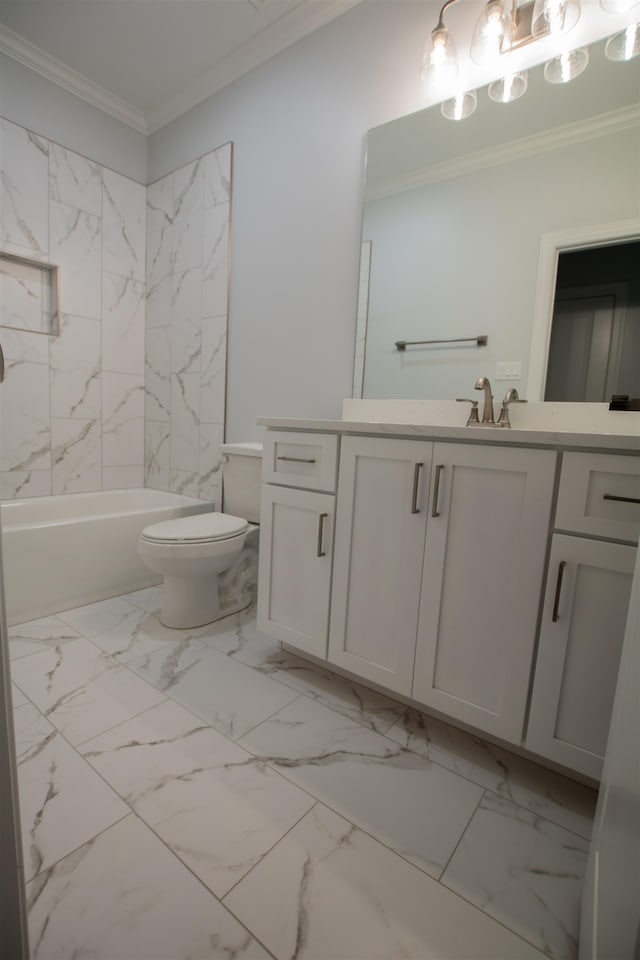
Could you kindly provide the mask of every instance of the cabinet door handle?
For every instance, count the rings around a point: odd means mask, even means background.
[[[317,557],[322,557],[326,556],[326,552],[323,549],[324,527],[324,521],[328,516],[327,512],[319,514],[317,543]]]
[[[434,489],[432,508],[432,512],[431,516],[434,518],[441,516],[438,509],[439,493],[440,482],[441,474],[444,468],[443,463],[436,466]]]
[[[566,565],[566,561],[560,561],[558,568],[556,587],[552,619],[552,622],[557,622],[559,618],[559,607],[564,571]]]
[[[414,465],[414,471],[411,514],[418,514],[420,511],[417,503],[420,471],[424,465],[421,461]]]
[[[289,456],[281,455],[276,457],[277,460],[282,461],[301,463],[312,464],[316,463],[316,459],[314,458],[309,459]]]
[[[640,504],[640,498],[630,497],[621,496],[608,494],[603,494],[603,500],[624,502],[631,503]]]

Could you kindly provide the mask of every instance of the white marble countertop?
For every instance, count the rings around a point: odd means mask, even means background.
[[[258,417],[257,424],[272,429],[330,432],[334,433],[458,440],[472,443],[517,445],[612,450],[640,454],[640,413],[609,411],[605,404],[526,404],[511,407],[512,429],[484,426],[465,427],[466,408],[451,402],[371,401],[344,401],[343,419],[317,419]]]

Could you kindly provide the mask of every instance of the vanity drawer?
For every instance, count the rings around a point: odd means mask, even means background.
[[[263,444],[263,461],[262,478],[263,482],[272,483],[319,491],[336,492],[338,437],[334,434],[322,434],[281,431],[267,431]]]
[[[637,541],[640,533],[640,457],[606,454],[564,453],[556,513],[555,528],[618,540]]]

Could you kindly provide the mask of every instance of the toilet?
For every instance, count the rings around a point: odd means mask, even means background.
[[[210,512],[172,519],[151,525],[143,529],[138,542],[138,553],[152,570],[163,576],[163,590],[160,619],[165,626],[182,629],[198,627],[215,621],[243,609],[252,601],[252,592],[246,588],[247,568],[256,564],[251,557],[258,554],[254,545],[249,552],[245,547],[251,540],[251,534],[256,532],[259,519],[262,443],[229,443],[220,446],[225,459],[223,469],[224,513]],[[243,547],[248,555],[243,561]]]

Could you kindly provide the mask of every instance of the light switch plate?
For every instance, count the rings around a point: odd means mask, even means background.
[[[521,361],[498,361],[496,364],[496,371],[495,380],[516,380],[521,378],[521,370],[522,366]]]

